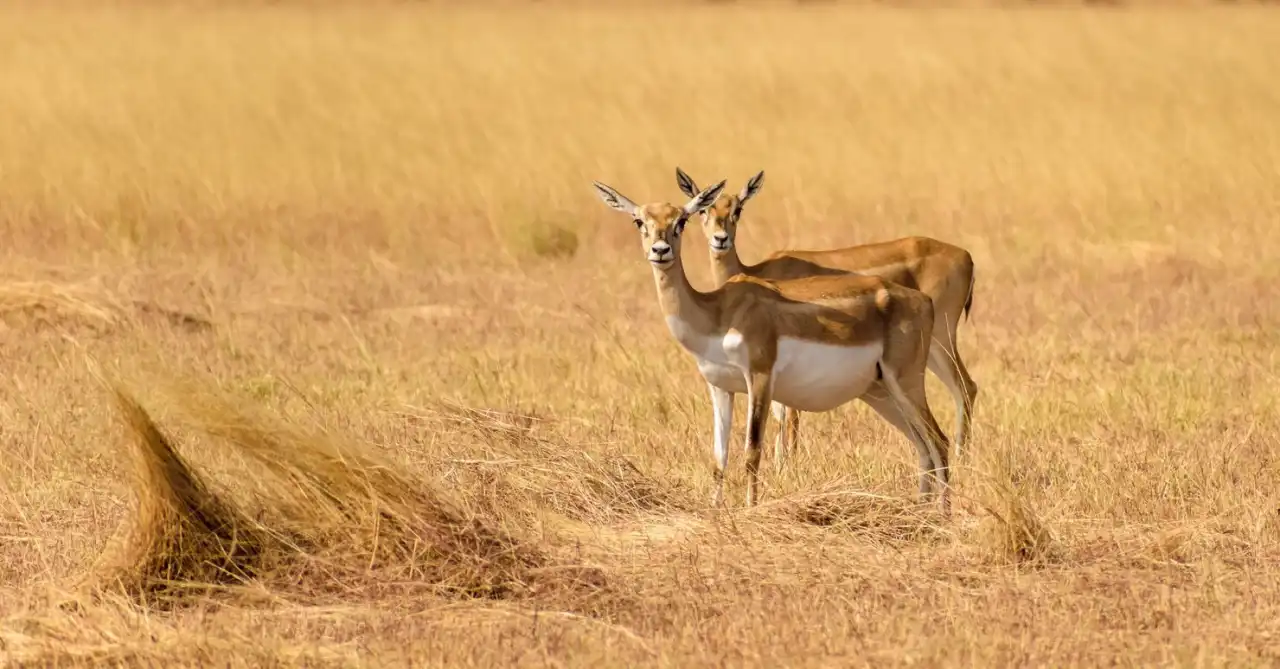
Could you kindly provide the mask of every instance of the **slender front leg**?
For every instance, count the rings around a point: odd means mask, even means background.
[[[714,474],[714,487],[712,499],[712,506],[717,507],[722,504],[723,496],[723,481],[728,462],[729,442],[732,430],[734,395],[727,391],[708,384],[709,391],[711,395],[715,417],[714,426],[714,451],[716,462],[716,468]]]
[[[775,443],[774,463],[775,471],[780,472],[783,470],[789,446],[788,436],[786,433],[786,421],[788,414],[788,408],[784,405],[775,401],[772,404],[772,411],[774,419],[778,422],[779,428]]]
[[[786,414],[786,419],[782,429],[787,434],[787,442],[788,456],[798,452],[798,435],[801,411],[793,408],[788,408]]]
[[[775,444],[775,469],[780,472],[783,468],[789,455],[795,451],[798,437],[799,419],[799,412],[775,401],[772,404],[773,417],[779,422],[779,429]]]
[[[762,452],[762,440],[768,420],[772,389],[772,372],[752,372],[748,374],[749,402],[747,419],[748,423],[746,446],[747,496],[747,506],[754,506],[759,499],[758,480],[759,465]]]

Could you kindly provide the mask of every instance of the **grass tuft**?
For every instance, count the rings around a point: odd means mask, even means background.
[[[242,584],[258,575],[271,536],[229,501],[216,494],[176,451],[167,436],[155,425],[150,416],[124,389],[114,389],[116,406],[126,424],[133,442],[134,508],[111,545],[101,556],[88,583],[106,590],[119,590],[148,602],[164,604],[185,598],[205,596],[217,585]]]

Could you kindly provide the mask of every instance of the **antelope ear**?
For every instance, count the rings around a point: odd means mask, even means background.
[[[702,191],[693,197],[689,202],[684,205],[683,210],[687,216],[699,213],[711,206],[716,200],[725,186],[727,179],[722,181]]]
[[[698,192],[695,182],[682,169],[677,166],[676,171],[677,184],[681,191],[688,197],[694,197]]]
[[[602,201],[611,208],[617,211],[633,216],[638,208],[635,203],[612,188],[602,183],[593,181],[593,185]]]
[[[756,195],[762,187],[764,179],[764,173],[763,170],[750,179],[739,194],[739,202],[744,203]]]

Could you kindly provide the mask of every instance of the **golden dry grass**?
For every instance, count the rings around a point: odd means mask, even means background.
[[[880,666],[1273,665],[1280,657],[1280,406],[1276,383],[1280,228],[1280,17],[1261,8],[1114,11],[853,9],[836,6],[464,10],[423,7],[48,8],[8,4],[0,12],[0,658],[15,666],[233,665]],[[971,445],[956,464],[957,515],[948,524],[913,504],[913,450],[861,405],[806,418],[800,454],[781,476],[765,465],[766,503],[742,510],[741,454],[734,450],[726,513],[709,512],[711,408],[693,363],[664,330],[634,229],[597,201],[589,182],[599,178],[639,201],[677,198],[676,164],[702,182],[769,174],[739,239],[748,262],[781,247],[818,248],[924,233],[968,247],[977,261],[977,293],[960,344],[981,390]],[[699,235],[691,234],[687,262],[696,285],[710,284]],[[935,378],[929,396],[945,427],[954,413]],[[98,374],[125,384],[115,398]]]

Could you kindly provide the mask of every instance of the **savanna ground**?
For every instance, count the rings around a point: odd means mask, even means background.
[[[676,10],[513,8],[507,14],[425,8],[35,9],[7,5],[0,15],[0,454],[0,656],[13,665],[618,665],[700,666],[1103,665],[1253,666],[1280,663],[1280,478],[1276,292],[1280,215],[1280,16],[1257,7],[1181,10],[929,10],[712,6]],[[601,205],[589,183],[598,178],[638,201],[677,200],[676,164],[705,184],[726,177],[734,189],[765,168],[765,190],[748,206],[739,242],[748,263],[778,248],[833,247],[923,233],[970,248],[978,267],[972,319],[960,328],[961,349],[981,388],[971,446],[955,460],[956,513],[949,523],[913,505],[915,453],[861,404],[806,418],[799,455],[781,475],[765,464],[766,504],[743,509],[740,398],[726,511],[709,511],[711,415],[704,384],[660,321],[651,275],[630,222]],[[703,237],[691,229],[685,252],[695,286],[710,288]],[[931,376],[930,402],[948,432],[954,413],[946,390]]]

